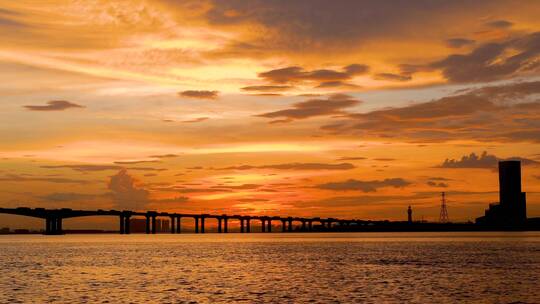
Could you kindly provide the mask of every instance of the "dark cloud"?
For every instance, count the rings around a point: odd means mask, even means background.
[[[59,169],[66,168],[71,169],[76,171],[87,172],[100,171],[113,170],[117,170],[121,169],[121,166],[111,165],[44,165],[40,167],[42,168],[51,169]]]
[[[218,91],[198,90],[188,90],[186,91],[180,92],[179,95],[183,97],[193,98],[202,99],[215,99],[217,98],[219,93]]]
[[[501,7],[509,6],[508,2],[495,0],[491,1],[484,0],[474,1],[457,0],[453,1],[437,0],[402,1],[381,1],[375,0],[334,2],[322,0],[298,1],[275,1],[255,0],[247,1],[215,1],[205,15],[209,24],[215,26],[245,25],[247,27],[252,26],[260,35],[255,34],[244,40],[234,44],[220,52],[231,54],[247,54],[258,58],[266,54],[274,54],[280,51],[299,52],[344,51],[376,39],[387,41],[417,38],[417,33],[443,28],[456,20],[476,20],[479,16],[500,15]],[[511,5],[514,12],[516,7],[534,7],[533,11],[527,11],[528,16],[539,10],[529,1],[520,1]]]
[[[265,202],[269,201],[268,199],[256,198],[242,198],[244,199],[239,199],[236,201],[243,202],[248,202],[246,203],[255,202]]]
[[[325,116],[338,114],[342,114],[344,109],[353,106],[359,105],[361,101],[345,94],[336,94],[330,96],[326,99],[311,99],[294,104],[292,108],[256,115],[260,117],[271,118],[300,119],[302,119],[319,116]]]
[[[183,123],[196,123],[205,121],[209,119],[209,117],[200,117],[195,119],[180,121]]]
[[[497,167],[499,161],[506,160],[520,160],[523,165],[539,164],[536,161],[524,158],[518,157],[514,157],[503,159],[487,153],[485,150],[481,155],[478,155],[473,152],[469,155],[462,156],[462,158],[457,160],[455,159],[446,159],[440,166],[440,168],[485,168],[492,169]]]
[[[473,94],[494,100],[514,100],[524,99],[526,96],[540,94],[540,81],[531,81],[529,82],[517,82],[493,86],[486,86],[484,87],[471,89],[466,92]]]
[[[131,176],[124,168],[116,174],[110,177],[110,180],[108,184],[108,189],[112,192],[112,196],[117,208],[132,210],[143,210],[150,201],[149,198],[149,191],[137,184],[136,179]]]
[[[213,189],[235,190],[251,190],[260,188],[263,185],[253,184],[241,184],[243,185],[238,185],[232,186],[234,185],[230,185],[224,186],[226,185],[221,185],[210,187]]]
[[[427,179],[431,181],[451,181],[451,179],[443,177],[428,177]]]
[[[378,73],[373,76],[374,79],[379,80],[395,81],[399,82],[403,82],[412,80],[412,76],[408,74],[403,74],[383,73]]]
[[[163,199],[154,199],[153,198],[152,203],[185,203],[189,201],[189,198],[184,196],[178,196],[178,197]]]
[[[495,42],[483,44],[479,46],[468,54],[453,54],[442,60],[434,62],[427,67],[440,70],[444,76],[448,81],[457,83],[484,82],[509,78],[515,76],[521,72],[526,73],[532,70],[538,70],[539,64],[538,62],[540,53],[540,31],[520,37],[511,39],[501,42]]]
[[[2,177],[0,177],[0,181],[5,182],[46,182],[64,184],[79,184],[83,185],[88,184],[92,181],[85,180],[65,178],[55,177],[51,177],[29,176],[30,177],[13,174],[9,174]]]
[[[23,107],[31,111],[61,111],[72,108],[83,108],[85,107],[68,101],[60,100],[55,100],[53,101],[49,101],[48,100],[47,105],[26,105]]]
[[[342,157],[337,159],[339,161],[349,161],[360,160],[364,160],[368,158],[364,157]]]
[[[315,88],[341,88],[356,89],[361,88],[361,86],[345,82],[341,81],[330,81],[326,82],[323,82],[316,86]]]
[[[58,193],[53,193],[39,197],[40,199],[48,201],[60,202],[83,201],[88,201],[108,197],[111,195],[107,193],[103,194],[88,194],[84,193],[66,192],[56,192]]]
[[[5,27],[9,29],[24,28],[28,27],[29,25],[18,20],[16,19],[22,15],[18,12],[0,8],[0,27]]]
[[[427,102],[410,105],[398,108],[390,108],[363,113],[346,114],[330,124],[323,126],[322,129],[333,134],[352,134],[365,138],[393,138],[415,142],[442,142],[450,140],[473,140],[499,142],[540,142],[540,102],[535,101],[535,95],[540,89],[540,82],[522,82],[473,89],[458,95],[449,96]]]
[[[129,167],[125,169],[127,169],[131,170],[146,171],[164,171],[168,170],[166,168],[162,168],[146,167]]]
[[[256,166],[248,165],[234,166],[217,169],[220,170],[243,170],[266,169],[289,170],[348,170],[353,169],[356,167],[349,163],[330,164],[322,163],[283,163],[285,164],[266,165]]]
[[[448,184],[443,182],[428,181],[426,184],[429,186],[434,187],[443,188],[447,188],[448,186]]]
[[[154,155],[148,156],[152,158],[157,158],[161,159],[166,158],[175,158],[180,156],[177,154],[163,154],[159,155]]]
[[[464,38],[452,38],[447,40],[446,41],[446,45],[451,48],[460,48],[462,47],[471,45],[475,43],[475,40],[468,39]]]
[[[486,23],[486,25],[493,28],[504,29],[509,28],[513,26],[513,23],[509,21],[505,20],[494,20],[496,21],[491,21]]]
[[[345,83],[349,80],[358,75],[364,74],[369,71],[369,66],[358,64],[352,64],[347,66],[346,66],[340,71],[328,69],[320,69],[309,71],[297,66],[276,69],[265,72],[259,73],[258,76],[268,82],[278,84],[283,84],[309,82],[313,82],[318,83],[317,87],[327,87],[332,85],[336,86],[336,84],[354,86],[354,85]]]
[[[116,161],[113,163],[118,164],[126,165],[131,164],[136,164],[153,163],[158,163],[161,161],[157,160],[136,160],[134,161]]]
[[[401,178],[388,178],[390,179],[363,181],[359,180],[351,179],[341,182],[333,182],[321,184],[316,186],[316,188],[328,190],[341,191],[352,191],[375,192],[379,188],[388,187],[392,187],[399,188],[407,186],[411,184],[411,183]]]
[[[268,92],[276,92],[285,91],[293,88],[293,86],[283,85],[259,85],[255,86],[251,86],[243,87],[242,90],[251,92],[254,91],[259,92],[257,91]]]
[[[391,158],[375,158],[372,160],[381,161],[394,161],[397,159]]]

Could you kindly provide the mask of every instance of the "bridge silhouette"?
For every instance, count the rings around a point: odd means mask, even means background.
[[[130,234],[130,218],[136,216],[141,216],[146,218],[146,234],[156,234],[156,217],[167,217],[171,219],[170,233],[181,233],[181,218],[194,218],[194,233],[205,233],[205,222],[208,218],[217,220],[218,226],[218,233],[228,233],[228,226],[229,220],[238,220],[240,223],[240,233],[251,233],[251,220],[260,221],[261,225],[261,232],[272,232],[272,221],[281,221],[281,232],[293,232],[293,222],[300,222],[301,226],[300,231],[307,232],[313,231],[313,223],[319,223],[323,229],[331,229],[333,224],[338,224],[344,226],[354,225],[358,226],[368,225],[372,221],[354,220],[348,220],[332,218],[323,218],[315,217],[311,218],[297,217],[263,216],[239,215],[229,215],[223,214],[219,215],[209,214],[191,214],[173,213],[153,211],[140,212],[125,210],[121,211],[117,210],[75,210],[66,208],[54,209],[18,207],[19,208],[0,208],[0,213],[32,217],[45,219],[45,228],[44,233],[48,235],[58,235],[63,234],[62,223],[63,219],[79,217],[96,216],[117,216],[119,219],[119,230],[120,234]]]

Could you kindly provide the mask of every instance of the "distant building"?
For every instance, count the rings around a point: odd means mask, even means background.
[[[408,218],[408,223],[412,223],[412,209],[410,205],[409,205],[407,210]]]
[[[527,220],[526,211],[526,194],[521,191],[521,161],[501,161],[499,164],[499,203],[493,203],[489,205],[489,209],[485,210],[485,215],[476,219],[477,224],[496,226],[520,226],[525,224]]]

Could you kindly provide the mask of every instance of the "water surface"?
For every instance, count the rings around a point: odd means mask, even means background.
[[[0,236],[0,303],[41,303],[45,302],[66,303],[226,303],[382,303],[449,303],[464,302],[487,303],[509,303],[513,302],[540,303],[540,232],[517,232],[507,233],[479,232],[475,233],[322,233],[300,234],[292,233],[252,234],[112,235],[72,235],[58,236],[20,235]]]

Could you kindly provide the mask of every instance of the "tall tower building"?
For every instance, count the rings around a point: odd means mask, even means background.
[[[520,161],[503,161],[499,163],[499,189],[500,205],[508,214],[509,220],[513,223],[522,223],[526,221],[526,194],[521,189],[521,165]]]
[[[521,185],[521,161],[503,161],[499,162],[499,203],[490,204],[489,208],[485,212],[485,216],[476,219],[476,223],[494,226],[519,226],[525,224],[527,219],[526,212],[526,193],[522,192]]]

